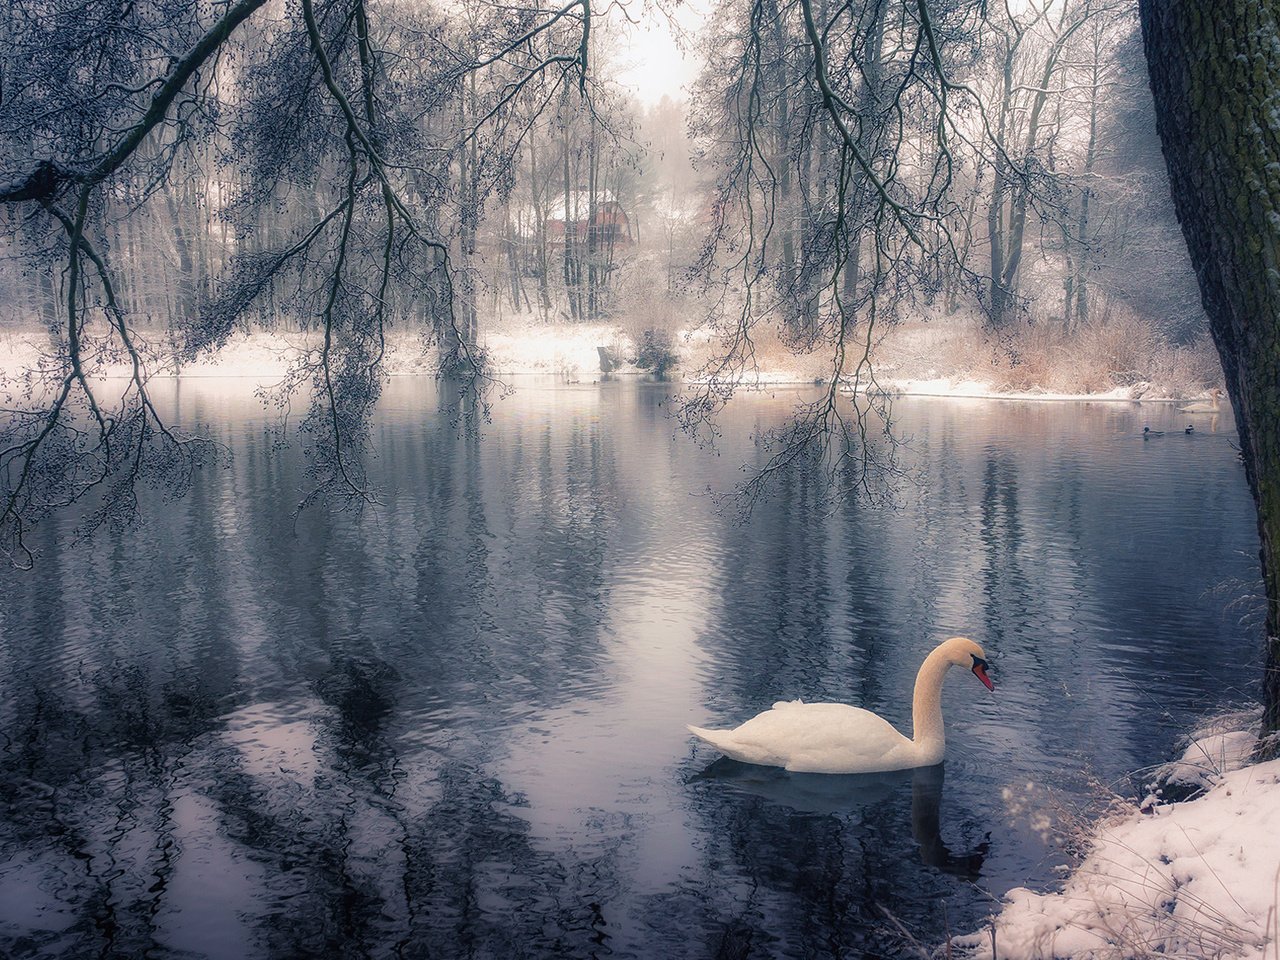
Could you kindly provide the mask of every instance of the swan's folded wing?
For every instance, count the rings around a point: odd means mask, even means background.
[[[774,754],[766,747],[756,743],[743,743],[736,736],[738,730],[711,730],[690,725],[686,728],[696,736],[732,759],[747,763],[775,766],[784,766],[787,759]]]
[[[901,765],[900,752],[912,744],[891,725],[875,713],[843,704],[824,703],[820,704],[790,704],[785,709],[766,711],[731,732],[733,746],[741,752],[775,759],[750,761],[772,763],[797,772],[845,773],[894,768]]]
[[[744,762],[784,767],[795,772],[846,773],[882,771],[913,765],[911,758],[914,745],[883,718],[863,709],[836,703],[803,704],[798,702],[785,702],[760,714],[732,730],[714,731],[690,726],[690,731],[730,757]]]

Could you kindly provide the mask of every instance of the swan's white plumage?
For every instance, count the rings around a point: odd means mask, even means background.
[[[945,751],[940,702],[941,684],[949,666],[967,665],[971,655],[985,660],[982,648],[967,638],[953,638],[939,645],[925,660],[918,673],[913,703],[914,740],[906,737],[876,713],[846,704],[782,701],[732,730],[710,730],[689,725],[689,731],[733,759],[748,763],[782,767],[793,772],[839,774],[880,772],[931,765],[942,761]]]
[[[689,726],[690,731],[731,758],[750,763],[783,767],[792,772],[841,774],[859,772],[876,772],[921,765],[916,762],[915,744],[882,718],[867,710],[839,703],[807,703],[783,701],[732,730],[715,731]]]

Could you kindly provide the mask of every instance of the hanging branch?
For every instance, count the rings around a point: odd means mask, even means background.
[[[88,533],[103,522],[127,522],[137,511],[135,486],[149,466],[155,468],[156,478],[178,492],[185,488],[195,468],[217,449],[211,442],[184,436],[163,422],[149,394],[145,361],[118,298],[106,260],[86,234],[87,220],[98,189],[128,162],[151,133],[167,121],[171,109],[194,76],[228,38],[265,0],[238,0],[160,77],[125,92],[140,93],[155,88],[140,116],[95,161],[74,166],[44,159],[0,188],[0,203],[35,203],[60,227],[65,239],[65,372],[51,383],[43,379],[32,391],[32,403],[14,411],[0,433],[0,477],[4,478],[0,514],[0,550],[17,566],[30,568],[34,558],[25,538],[32,525],[49,512],[77,502],[111,480],[111,485],[81,530]],[[90,285],[84,271],[84,260],[93,265],[111,338],[116,337],[130,359],[129,387],[113,411],[102,407],[86,369],[85,344],[94,313],[86,297]],[[62,211],[57,199],[68,190],[74,193],[74,214]],[[87,414],[89,425],[80,426],[79,413]]]
[[[701,371],[680,415],[690,432],[715,437],[714,416],[756,366],[756,340],[761,324],[776,325],[783,344],[806,353],[823,344],[831,349],[819,399],[798,406],[787,424],[760,437],[770,456],[736,493],[749,507],[784,470],[821,465],[829,481],[871,496],[874,480],[897,473],[890,406],[871,365],[878,324],[928,281],[923,272],[931,260],[946,256],[953,269],[976,283],[978,278],[961,263],[950,228],[958,209],[948,194],[956,159],[951,140],[954,107],[946,94],[962,89],[948,79],[927,6],[903,3],[898,20],[889,18],[890,0],[867,4],[864,12],[847,2],[824,14],[813,0],[753,0],[730,61],[712,66],[713,74],[731,73],[732,81],[716,131],[730,142],[727,166],[720,180],[715,225],[697,269],[709,286],[720,286],[711,321],[723,331],[719,355]],[[922,186],[916,188],[903,173],[902,151],[912,126],[932,129],[937,145]],[[788,195],[796,189],[805,203],[801,219]]]
[[[377,44],[364,0],[304,1],[299,19],[276,21],[259,36],[279,45],[275,62],[239,58],[237,96],[253,99],[253,71],[278,69],[289,83],[272,88],[269,108],[290,127],[275,141],[274,122],[254,129],[249,138],[307,164],[312,146],[325,164],[338,146],[341,178],[316,181],[317,214],[276,249],[240,242],[194,318],[183,317],[181,357],[188,360],[221,347],[254,305],[285,290],[290,310],[311,303],[322,343],[304,355],[281,383],[282,396],[310,381],[313,411],[302,426],[317,484],[302,502],[328,498],[345,507],[375,499],[363,466],[369,420],[381,390],[389,324],[420,297],[429,297],[444,365],[480,401],[493,381],[470,328],[464,328],[455,309],[457,268],[442,210],[450,208],[447,160],[456,147],[416,149],[423,142],[411,126],[428,118],[468,74],[491,73],[495,82],[469,137],[506,136],[507,121],[523,108],[540,113],[572,71],[586,103],[591,5],[583,0],[547,12],[525,11],[526,23],[487,55],[448,63],[400,57]],[[47,367],[30,374],[26,404],[12,405],[0,438],[0,536],[12,561],[29,566],[28,532],[39,519],[100,489],[101,508],[91,510],[86,530],[102,522],[128,522],[136,509],[135,483],[144,478],[180,492],[198,465],[221,451],[206,439],[186,436],[161,418],[149,386],[151,376],[167,370],[136,330],[94,225],[143,163],[148,167],[139,205],[170,182],[183,145],[191,146],[193,117],[213,118],[226,109],[217,81],[218,56],[234,33],[267,0],[235,0],[206,28],[179,16],[151,22],[144,35],[124,11],[109,30],[72,37],[71,56],[95,56],[106,78],[78,101],[86,131],[65,140],[68,157],[26,163],[0,182],[0,202],[31,205],[56,228],[65,252],[60,323],[63,354],[58,371]],[[276,155],[259,169],[273,179],[219,187],[228,218],[282,191],[297,190]],[[398,70],[439,70],[440,90],[416,119],[401,113],[406,102],[385,70],[387,57]],[[146,63],[130,45],[140,37],[169,58],[157,77],[112,76],[108,64]],[[113,404],[101,401],[103,364],[116,352],[126,360],[128,389]],[[533,56],[533,47],[568,25],[574,52]],[[168,31],[193,37],[178,56]],[[545,74],[556,77],[550,93],[532,81]],[[62,65],[52,64],[41,77],[52,85]],[[516,146],[532,119],[513,125]],[[106,143],[94,153],[84,143]]]

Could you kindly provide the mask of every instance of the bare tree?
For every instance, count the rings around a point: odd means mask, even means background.
[[[18,564],[32,561],[25,534],[47,512],[100,493],[88,524],[129,520],[136,508],[135,484],[143,477],[181,490],[194,469],[216,453],[211,443],[166,424],[151,399],[148,382],[169,360],[139,335],[140,319],[125,308],[104,236],[112,199],[128,184],[144,183],[142,196],[178,203],[179,165],[201,139],[220,134],[223,114],[230,115],[242,159],[234,191],[221,184],[214,200],[239,233],[236,253],[217,277],[195,275],[192,234],[180,228],[172,240],[185,287],[176,304],[184,358],[217,349],[264,296],[314,324],[320,337],[287,378],[285,389],[309,385],[312,405],[304,424],[315,481],[310,497],[356,506],[372,497],[361,466],[366,424],[381,388],[387,328],[394,321],[424,310],[448,370],[470,382],[488,377],[475,344],[473,280],[467,263],[479,210],[541,101],[542,86],[587,96],[590,0],[550,9],[526,8],[513,20],[504,9],[486,8],[464,44],[428,11],[387,5],[376,24],[363,0],[304,0],[298,13],[260,24],[234,71],[219,62],[266,0],[241,0],[219,8],[211,22],[187,4],[85,7],[74,0],[24,0],[15,3],[5,54],[6,97],[0,102],[0,127],[5,139],[0,170],[0,201],[36,210],[35,244],[63,259],[57,353],[34,372],[0,436],[0,528],[6,553]],[[112,406],[100,399],[93,377],[121,351],[130,360],[130,388]],[[288,230],[264,229],[276,204],[302,198]]]
[[[713,229],[698,267],[709,289],[715,290],[714,321],[722,346],[683,408],[684,423],[692,430],[703,429],[755,363],[757,331],[781,317],[781,339],[800,351],[829,344],[831,356],[822,397],[798,409],[790,425],[767,439],[774,451],[764,470],[748,483],[746,493],[757,494],[776,472],[798,463],[823,463],[831,480],[872,493],[871,478],[893,467],[889,409],[876,387],[870,358],[877,328],[917,292],[935,287],[941,259],[963,272],[952,229],[960,210],[950,191],[959,166],[974,162],[985,119],[973,89],[952,77],[952,64],[972,59],[978,5],[877,2],[825,6],[810,0],[756,0],[748,5],[726,4],[721,11],[722,32],[708,37],[708,76],[717,80],[703,92],[703,136],[722,144]],[[878,431],[886,442],[867,442]],[[728,96],[719,88],[728,77]]]
[[[1077,32],[1101,15],[1104,5],[1088,0],[1045,1],[1031,4],[1016,15],[1007,4],[1002,16],[989,18],[985,24],[996,36],[998,70],[992,108],[994,116],[992,160],[993,176],[987,216],[989,255],[989,313],[992,326],[1001,327],[1010,320],[1017,299],[1017,282],[1024,252],[1030,207],[1048,179],[1046,157],[1059,125],[1045,122],[1054,115],[1045,109],[1060,92],[1065,57]]]

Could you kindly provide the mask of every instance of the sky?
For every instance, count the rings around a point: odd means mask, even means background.
[[[686,43],[700,28],[711,13],[712,0],[616,0],[608,6],[609,33],[618,39],[618,71],[614,78],[633,92],[641,104],[650,105],[658,103],[664,95],[679,100],[687,97],[687,89],[696,78],[700,59],[690,51],[682,51],[671,27],[669,18],[674,18],[686,35]],[[1021,13],[1034,2],[1040,4],[1046,0],[1009,0],[1008,6],[1013,13]],[[1048,6],[1053,7],[1056,0],[1049,0]]]
[[[676,99],[684,98],[698,71],[698,59],[692,52],[682,49],[668,18],[651,3],[633,2],[627,8],[631,18],[640,22],[630,23],[618,7],[611,7],[608,31],[618,40],[616,81],[631,90],[640,102],[647,105],[657,104],[664,95]],[[685,0],[678,4],[663,3],[685,34],[690,35],[702,25],[709,8],[709,0]]]

